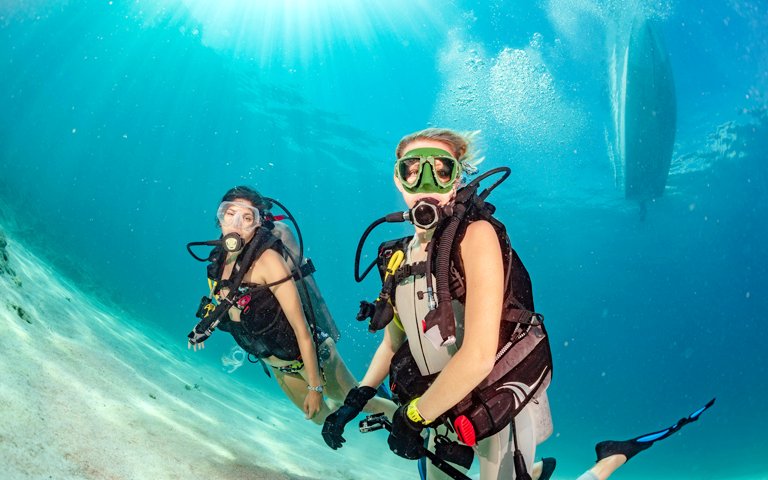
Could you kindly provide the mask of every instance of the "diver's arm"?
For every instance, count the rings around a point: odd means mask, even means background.
[[[278,301],[285,315],[295,334],[310,386],[319,386],[323,384],[317,358],[314,341],[308,325],[304,316],[300,298],[294,281],[288,280],[270,288]],[[275,250],[267,249],[257,261],[252,270],[257,273],[262,272],[258,282],[268,283],[280,280],[290,275],[290,271],[285,261]],[[310,391],[308,395],[308,401],[312,394],[316,396],[309,407],[310,411],[306,410],[308,406],[305,400],[305,412],[310,419],[317,411],[322,400],[322,393]]]
[[[382,383],[389,373],[390,364],[395,352],[401,346],[405,339],[404,332],[391,321],[385,330],[383,339],[376,351],[367,370],[365,375],[359,384],[362,386],[368,386],[375,389]]]
[[[445,367],[432,385],[418,401],[417,408],[425,419],[431,421],[459,402],[487,376],[493,368],[498,342],[504,291],[503,282],[504,278],[502,254],[497,236],[491,224],[485,221],[477,221],[470,224],[461,245],[462,258],[464,266],[466,281],[465,330],[462,345]]]

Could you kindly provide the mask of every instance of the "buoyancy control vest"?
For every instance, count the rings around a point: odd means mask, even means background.
[[[257,230],[252,239],[244,245],[235,261],[229,279],[222,280],[227,253],[222,242],[194,242],[193,244],[218,244],[204,260],[192,254],[198,260],[210,262],[207,267],[210,296],[203,296],[196,316],[202,320],[189,335],[191,343],[198,343],[205,340],[216,327],[230,333],[241,348],[258,360],[272,356],[285,360],[297,360],[301,356],[295,334],[277,299],[273,294],[270,287],[286,281],[297,281],[303,309],[316,345],[320,335],[309,291],[305,279],[316,270],[310,259],[302,262],[303,256],[296,257],[273,232],[274,225],[271,221]],[[290,276],[265,285],[251,284],[242,281],[252,265],[268,250],[273,250],[292,264],[302,263],[301,269],[293,268]],[[240,322],[230,321],[228,313],[232,307],[241,310]],[[226,296],[220,295],[222,289],[230,290]]]
[[[500,431],[540,392],[545,390],[551,381],[552,363],[550,346],[542,315],[535,312],[530,276],[511,244],[504,225],[493,216],[495,208],[471,191],[468,200],[469,207],[447,241],[441,233],[445,232],[438,227],[432,240],[435,251],[440,251],[440,242],[451,241],[449,262],[442,271],[448,278],[437,278],[438,290],[443,290],[443,305],[447,298],[465,303],[466,293],[463,264],[459,246],[469,224],[478,220],[487,220],[494,228],[500,243],[504,264],[505,291],[496,361],[491,373],[461,401],[437,419],[453,428],[462,442],[471,445]],[[390,368],[390,387],[396,401],[403,404],[424,393],[440,372],[423,376],[406,341],[394,355]],[[377,264],[384,286],[377,302],[384,298],[391,304],[394,288],[408,276],[431,275],[425,262],[393,268],[393,257],[401,257],[412,237],[406,237],[381,244]],[[383,328],[387,322],[380,319],[370,329]],[[456,331],[454,325],[439,325],[443,331]],[[368,313],[373,314],[375,309],[371,306]],[[424,331],[429,327],[425,318]]]
[[[242,282],[235,286],[231,280],[221,280],[227,253],[217,251],[207,269],[209,282],[212,288],[211,296],[219,296],[222,289],[237,289],[233,296],[234,308],[240,309],[240,322],[230,320],[228,315],[224,315],[218,326],[221,330],[229,332],[233,337],[238,345],[248,353],[260,359],[274,356],[283,360],[296,360],[300,354],[295,334],[280,305],[269,287]],[[272,233],[265,229],[256,235],[250,244],[246,245],[246,249],[235,261],[230,277],[235,278],[239,271],[247,272],[256,261],[268,250],[273,250],[285,258],[285,247]],[[248,248],[258,249],[258,255],[247,256]],[[311,318],[305,307],[307,318]]]

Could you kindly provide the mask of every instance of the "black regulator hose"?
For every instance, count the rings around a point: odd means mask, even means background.
[[[453,245],[457,232],[466,212],[466,207],[463,205],[456,205],[454,212],[443,232],[441,239],[447,239],[446,243],[441,242],[437,253],[436,278],[438,283],[437,288],[438,305],[443,304],[450,305],[451,297],[449,286],[450,280],[450,272],[451,254],[453,250]]]
[[[210,246],[215,247],[221,245],[221,240],[210,240],[212,241],[191,242],[186,245],[189,254],[196,260],[200,262],[206,262],[211,261],[214,255],[215,250],[212,250],[206,258],[200,257],[194,253],[191,247],[196,246]]]
[[[356,282],[361,283],[375,265],[378,259],[374,259],[372,262],[361,275],[359,272],[359,267],[362,249],[368,236],[375,228],[384,223],[396,223],[405,221],[408,218],[407,213],[399,212],[393,212],[374,221],[364,232],[357,246],[355,258],[354,273]]]
[[[480,199],[484,201],[492,191],[508,178],[511,174],[511,169],[508,167],[499,167],[492,169],[479,176],[467,185],[478,185],[480,181],[490,176],[503,171],[502,177],[487,188],[479,195]]]
[[[469,183],[458,192],[454,203],[453,212],[447,223],[440,231],[435,233],[434,239],[440,239],[429,243],[426,270],[427,291],[430,303],[430,311],[425,318],[427,329],[436,324],[442,326],[444,330],[439,331],[444,341],[455,341],[455,323],[446,317],[453,317],[453,310],[451,304],[450,281],[450,272],[451,258],[457,232],[469,210],[475,207],[481,207],[488,195],[512,173],[508,167],[500,167],[491,170],[481,175]],[[476,194],[480,182],[486,178],[500,172],[504,172],[503,176],[479,195]],[[436,307],[433,298],[434,289],[431,274],[433,261],[436,265],[435,275],[437,282],[436,290],[437,302]],[[435,247],[438,242],[437,251],[437,258],[433,260]]]
[[[281,208],[293,225],[296,231],[299,245],[299,255],[298,262],[300,262],[294,266],[299,269],[304,258],[304,247],[302,234],[297,222],[292,214],[285,206],[285,205],[273,198],[267,197],[263,197],[267,201],[273,203],[277,205]]]
[[[427,290],[430,310],[425,317],[425,332],[437,324],[444,344],[453,344],[455,340],[455,323],[453,319],[454,314],[451,302],[450,281],[450,271],[452,247],[459,227],[463,220],[467,208],[462,204],[456,204],[447,225],[441,231],[439,236],[440,242],[437,248],[436,269],[435,276],[437,280],[437,305],[434,304],[434,292],[431,272],[436,241],[438,237],[437,232],[429,246],[428,251],[426,269]]]

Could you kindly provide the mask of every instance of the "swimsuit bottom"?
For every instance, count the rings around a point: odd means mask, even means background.
[[[324,364],[330,357],[330,350],[325,342],[330,336],[325,332],[318,329],[317,336],[318,354],[320,362],[319,366],[321,370]],[[289,364],[282,366],[272,366],[272,368],[284,374],[298,374],[304,367],[304,361],[300,358]]]

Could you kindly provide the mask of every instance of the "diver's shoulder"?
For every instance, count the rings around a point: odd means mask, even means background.
[[[492,225],[486,220],[478,220],[469,224],[463,237],[460,244],[460,248],[461,256],[466,263],[467,257],[467,253],[472,252],[470,256],[475,257],[479,254],[484,254],[499,250],[499,240],[496,232]]]
[[[269,248],[264,251],[254,263],[248,273],[249,280],[254,283],[268,283],[284,276],[288,269],[284,259],[279,253],[273,249]]]
[[[465,234],[461,244],[468,242],[472,243],[477,242],[483,242],[492,240],[498,242],[497,233],[493,226],[490,222],[481,219],[472,222],[467,226]]]

